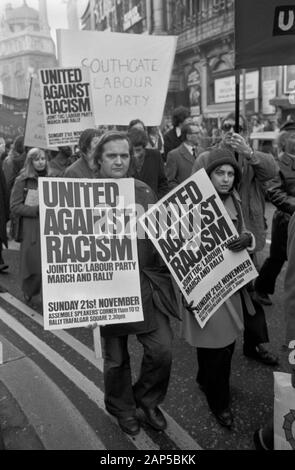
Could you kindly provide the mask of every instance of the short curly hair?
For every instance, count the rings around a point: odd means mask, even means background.
[[[183,106],[180,106],[174,109],[172,116],[172,123],[173,127],[177,127],[178,125],[182,123],[189,117],[190,117],[190,113],[189,109]]]

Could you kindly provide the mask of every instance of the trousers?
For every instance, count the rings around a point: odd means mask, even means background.
[[[203,387],[210,409],[215,413],[219,413],[228,408],[230,401],[230,381],[231,363],[233,352],[234,352],[235,342],[234,342],[227,346],[222,348],[196,348],[199,367],[197,377],[197,382]]]
[[[265,260],[260,270],[259,275],[255,282],[255,289],[260,292],[270,294],[274,294],[276,280],[287,258],[287,248],[288,226],[289,221],[285,214],[280,211],[276,211],[274,214],[272,224],[271,241],[269,257]]]
[[[143,346],[143,355],[139,377],[133,387],[128,346],[128,335],[115,337],[108,337],[104,338],[105,353],[104,368],[105,400],[106,409],[113,415],[117,417],[123,417],[134,415],[138,406],[147,407],[155,407],[163,401],[166,395],[169,382],[172,362],[172,330],[167,316],[157,311],[157,318],[158,328],[151,332],[136,335],[138,340]]]
[[[243,296],[241,294],[243,312],[244,324],[244,332],[243,336],[244,344],[244,350],[253,351],[255,347],[262,343],[268,343],[269,341],[268,330],[266,321],[265,314],[263,307],[257,302],[253,298],[252,300],[255,310],[255,315],[249,315]]]

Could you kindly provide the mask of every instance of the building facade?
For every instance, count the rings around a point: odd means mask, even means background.
[[[107,31],[142,34],[165,34],[178,36],[177,49],[166,102],[165,115],[171,115],[172,109],[181,104],[189,107],[193,116],[202,116],[213,124],[235,108],[234,35],[234,0],[90,0],[81,19],[83,29],[94,29],[100,31]],[[290,103],[288,96],[295,87],[295,68],[278,66],[248,70],[241,75],[241,110],[248,115],[257,114],[266,119],[283,121],[289,113],[294,118],[295,104]]]
[[[80,29],[78,13],[78,9],[77,0],[68,0],[67,3],[67,16],[68,28],[71,30],[78,30]]]
[[[47,15],[46,0],[39,0],[39,11],[29,7],[26,1],[24,0],[22,6],[13,9],[10,3],[5,6],[5,12],[1,22],[0,35],[0,93],[7,96],[21,99],[28,98],[29,89],[31,76],[37,72],[40,68],[53,67],[57,64],[55,52],[55,46],[50,34],[50,30]]]

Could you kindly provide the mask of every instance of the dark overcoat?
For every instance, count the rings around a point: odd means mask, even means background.
[[[136,334],[149,333],[157,328],[157,308],[153,300],[153,292],[149,277],[144,273],[144,269],[153,268],[160,265],[160,260],[155,248],[151,241],[147,237],[143,240],[141,237],[137,239],[138,254],[140,277],[140,283],[144,317],[144,321],[112,325],[108,325],[101,328],[101,332],[102,336],[122,336],[130,334]],[[147,210],[149,204],[154,204],[157,199],[150,187],[143,182],[134,179],[135,185],[135,202],[143,207],[145,212]]]
[[[22,218],[22,222],[21,237],[22,239],[20,251],[20,275],[22,282],[33,275],[37,275],[41,277],[41,258],[40,235],[39,212],[39,206],[30,206],[25,204],[25,200],[28,189],[38,189],[38,178],[34,176],[27,177],[22,171],[16,179],[11,193],[10,202],[10,206],[11,214]]]
[[[7,236],[6,225],[9,218],[9,203],[8,192],[5,178],[4,173],[0,165],[0,242],[7,246]]]
[[[155,149],[145,148],[145,155],[143,164],[139,173],[136,168],[134,159],[132,159],[131,166],[129,171],[129,175],[133,177],[146,183],[154,192],[160,200],[164,196],[169,192],[168,182],[166,177],[165,172],[163,161],[161,155],[159,151]]]

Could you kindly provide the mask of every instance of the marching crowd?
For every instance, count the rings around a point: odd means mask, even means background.
[[[172,330],[169,320],[170,313],[180,320],[180,334],[196,351],[198,370],[196,381],[206,397],[209,407],[221,425],[231,429],[234,419],[230,407],[230,382],[231,362],[237,337],[243,332],[243,355],[267,365],[276,366],[279,359],[265,346],[269,341],[268,330],[263,306],[272,304],[270,295],[274,293],[276,279],[284,263],[288,260],[285,285],[286,342],[295,339],[294,289],[295,189],[295,123],[289,119],[279,130],[277,143],[278,155],[253,150],[249,143],[249,124],[243,116],[239,117],[238,133],[235,129],[235,115],[231,113],[222,119],[220,129],[213,130],[211,138],[206,140],[206,131],[190,115],[186,108],[180,107],[173,110],[172,127],[162,134],[157,128],[148,128],[138,119],[133,119],[126,130],[85,129],[81,134],[77,149],[61,147],[53,153],[39,148],[24,148],[24,136],[19,136],[12,142],[1,142],[0,191],[0,274],[9,268],[5,261],[5,249],[9,236],[20,242],[20,281],[26,303],[41,291],[41,260],[39,214],[38,201],[28,203],[28,194],[38,189],[38,178],[44,176],[78,178],[135,178],[135,202],[146,208],[167,194],[195,172],[204,167],[240,236],[227,245],[234,252],[247,249],[260,274],[257,279],[231,296],[230,303],[224,303],[202,329],[194,317],[194,305],[186,303],[177,290],[151,240],[137,238],[144,321],[101,327],[104,344],[104,366],[105,402],[107,410],[116,417],[122,430],[131,435],[137,435],[141,427],[135,409],[141,408],[148,423],[156,430],[164,430],[167,422],[158,405],[164,401],[169,383],[172,359]],[[128,337],[134,333],[143,347],[143,357],[139,376],[133,385],[128,350]],[[265,203],[268,199],[276,208],[272,223],[272,239],[268,258],[259,266],[257,254],[265,248],[266,238]],[[268,426],[255,434],[256,448],[266,449],[273,446],[272,427]],[[155,298],[153,284],[161,285],[159,292],[170,298],[169,307]],[[231,308],[239,320],[234,322]]]

